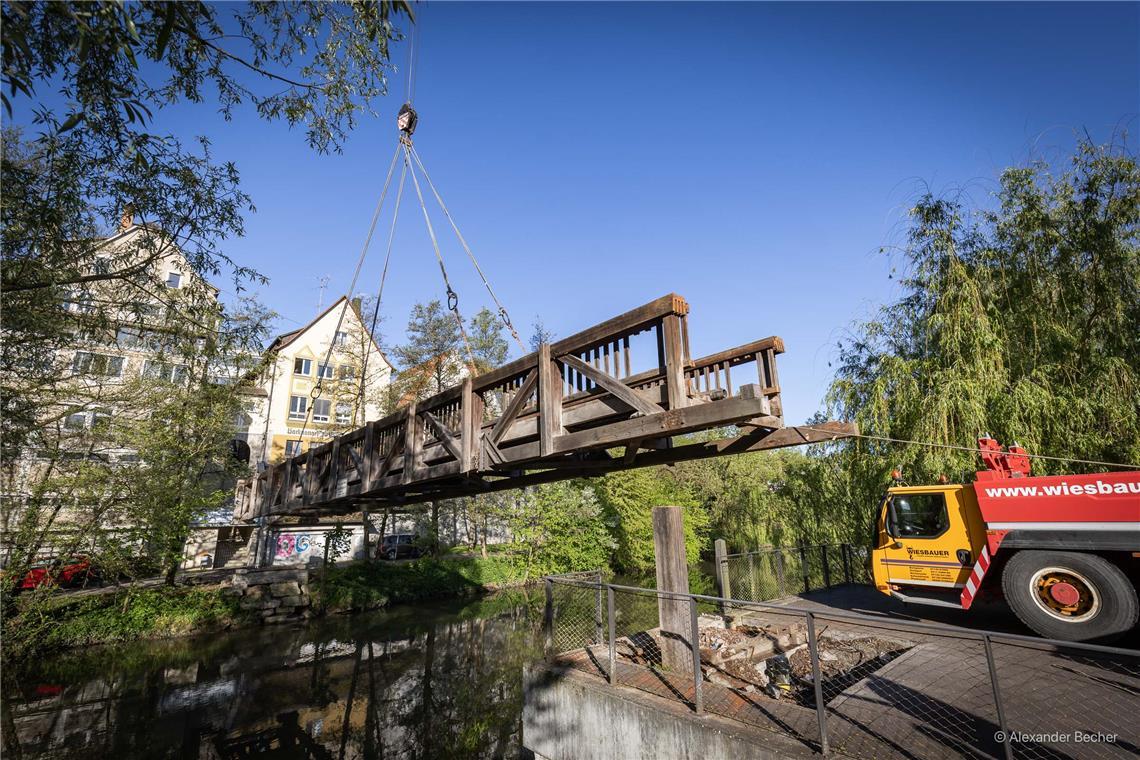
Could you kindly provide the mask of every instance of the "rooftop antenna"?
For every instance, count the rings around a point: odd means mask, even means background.
[[[319,278],[319,293],[317,311],[319,314],[323,307],[323,300],[325,291],[329,285],[330,279],[330,275],[325,275]]]

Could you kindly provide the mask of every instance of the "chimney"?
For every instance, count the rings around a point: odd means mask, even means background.
[[[127,203],[124,207],[120,221],[119,230],[120,233],[127,231],[134,226],[134,220],[135,208],[133,203]]]
[[[358,296],[352,298],[352,305],[357,314],[361,314],[362,308],[362,298]]]

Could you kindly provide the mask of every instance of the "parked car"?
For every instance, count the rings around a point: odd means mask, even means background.
[[[416,558],[422,556],[423,552],[417,541],[417,535],[404,533],[406,534],[389,534],[384,537],[379,548],[379,556],[391,560],[403,558]]]
[[[65,562],[59,559],[36,564],[29,569],[17,587],[18,590],[27,590],[48,585],[64,588],[79,588],[97,584],[101,579],[101,573],[91,562],[89,558],[79,555]]]

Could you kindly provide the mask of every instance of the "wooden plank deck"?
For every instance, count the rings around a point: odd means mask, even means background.
[[[367,507],[416,504],[637,467],[828,440],[854,434],[853,426],[834,422],[805,428],[784,428],[776,356],[785,350],[781,338],[769,337],[693,360],[690,356],[687,301],[671,293],[479,376],[465,378],[464,382],[278,464],[237,485],[235,518],[248,520],[259,516],[344,514]],[[674,436],[737,425],[743,435],[702,443],[675,442]]]

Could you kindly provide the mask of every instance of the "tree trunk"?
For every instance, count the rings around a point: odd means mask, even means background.
[[[441,555],[441,542],[439,530],[439,514],[440,502],[434,499],[431,503],[431,525],[433,546],[432,547],[432,554],[437,557]]]
[[[488,556],[487,538],[488,522],[488,516],[484,513],[482,522],[483,522],[481,534],[481,557],[485,560]]]

